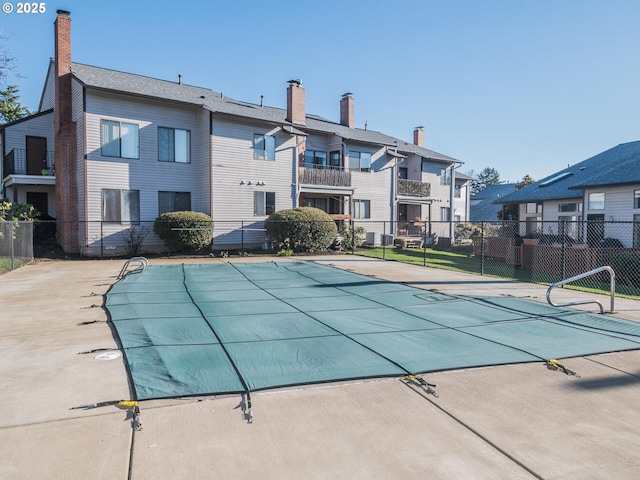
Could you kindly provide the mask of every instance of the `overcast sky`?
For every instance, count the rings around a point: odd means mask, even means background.
[[[494,167],[503,180],[518,181],[527,173],[537,180],[624,142],[640,140],[640,56],[640,0],[426,0],[218,1],[106,1],[68,0],[42,2],[44,13],[17,13],[18,2],[0,0],[4,12],[13,6],[12,13],[0,13],[0,26],[22,77],[9,79],[20,86],[21,103],[36,111],[49,59],[54,54],[53,27],[57,9],[71,10],[73,61],[169,80],[183,76],[184,83],[210,88],[236,99],[258,103],[262,94],[267,105],[285,108],[287,79],[301,78],[306,89],[307,112],[339,121],[339,97],[346,92],[354,93],[356,127],[379,131],[411,142],[414,126],[425,126],[426,147],[463,161],[462,173]]]

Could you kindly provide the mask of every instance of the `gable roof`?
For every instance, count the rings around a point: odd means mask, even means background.
[[[72,67],[72,75],[86,87],[107,91],[123,93],[144,97],[173,101],[203,107],[213,112],[283,125],[291,126],[291,123],[286,121],[286,109],[258,105],[233,99],[210,89],[97,67],[73,62]],[[354,142],[372,143],[378,145],[390,147],[400,152],[413,154],[445,163],[463,163],[456,159],[375,131],[348,127],[316,115],[306,114],[306,122],[304,126],[296,125],[296,130],[313,131],[328,134],[334,134]]]
[[[470,221],[494,221],[498,219],[498,212],[502,210],[502,205],[494,203],[494,201],[514,192],[517,185],[516,183],[503,183],[505,184],[490,185],[486,187],[481,191],[471,197],[470,214]]]
[[[582,189],[597,186],[609,186],[633,183],[640,183],[640,140],[619,145],[572,166],[568,167],[508,195],[496,200],[495,203],[521,203],[537,201],[582,198],[583,194]]]

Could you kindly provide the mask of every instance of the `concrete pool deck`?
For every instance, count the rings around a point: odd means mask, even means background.
[[[636,407],[640,392],[640,350],[568,359],[561,362],[581,377],[568,376],[538,363],[438,372],[424,378],[437,385],[438,398],[413,385],[394,379],[349,382],[260,392],[253,394],[253,423],[245,421],[242,395],[146,401],[140,404],[143,429],[133,432],[129,410],[115,406],[70,410],[78,406],[131,397],[123,359],[101,361],[94,358],[105,349],[117,348],[102,306],[102,297],[119,273],[123,260],[37,262],[0,277],[0,366],[2,414],[0,418],[0,478],[134,479],[181,478],[374,478],[547,478],[551,479],[636,478],[640,467],[640,413]],[[525,297],[544,302],[547,287],[492,278],[350,256],[282,258],[247,257],[236,261],[315,261],[355,272],[451,294]],[[640,322],[640,302],[616,298],[616,316]],[[553,293],[557,302],[594,297],[583,293],[559,289]],[[230,259],[152,259],[150,264],[222,262]],[[584,305],[579,308],[597,312],[597,305]],[[608,296],[600,298],[607,307]]]

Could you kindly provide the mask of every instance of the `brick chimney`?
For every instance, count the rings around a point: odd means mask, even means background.
[[[354,128],[355,124],[354,109],[354,99],[351,93],[347,92],[348,93],[343,94],[340,103],[340,125],[346,126],[350,128]]]
[[[413,134],[413,143],[418,146],[423,147],[425,146],[425,138],[424,127],[420,126],[416,127],[415,128]]]
[[[76,126],[72,118],[71,39],[71,23],[70,12],[58,9],[55,24],[55,66],[56,70],[55,87],[54,124],[55,174],[57,234],[57,240],[65,252],[76,253],[80,251],[78,239],[80,228],[79,220],[76,154],[77,150],[76,139]]]
[[[301,84],[301,80],[290,80],[287,90],[287,116],[286,120],[294,124],[305,125],[305,91]]]

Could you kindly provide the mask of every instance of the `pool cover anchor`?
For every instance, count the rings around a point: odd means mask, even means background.
[[[140,410],[138,401],[132,400],[115,400],[113,401],[107,401],[73,407],[70,408],[70,410],[82,409],[87,410],[107,406],[114,406],[127,409],[128,413],[128,418],[131,418],[132,423],[132,427],[136,432],[142,429]]]
[[[581,379],[581,376],[575,372],[567,368],[563,365],[559,363],[557,359],[550,359],[545,362],[547,369],[560,371],[565,374],[570,376],[574,376]]]
[[[422,376],[411,375],[407,375],[399,378],[400,380],[409,381],[406,383],[413,383],[418,385],[422,387],[425,392],[432,395],[437,398],[440,397],[434,389],[438,385],[434,384],[431,384],[425,381]]]

